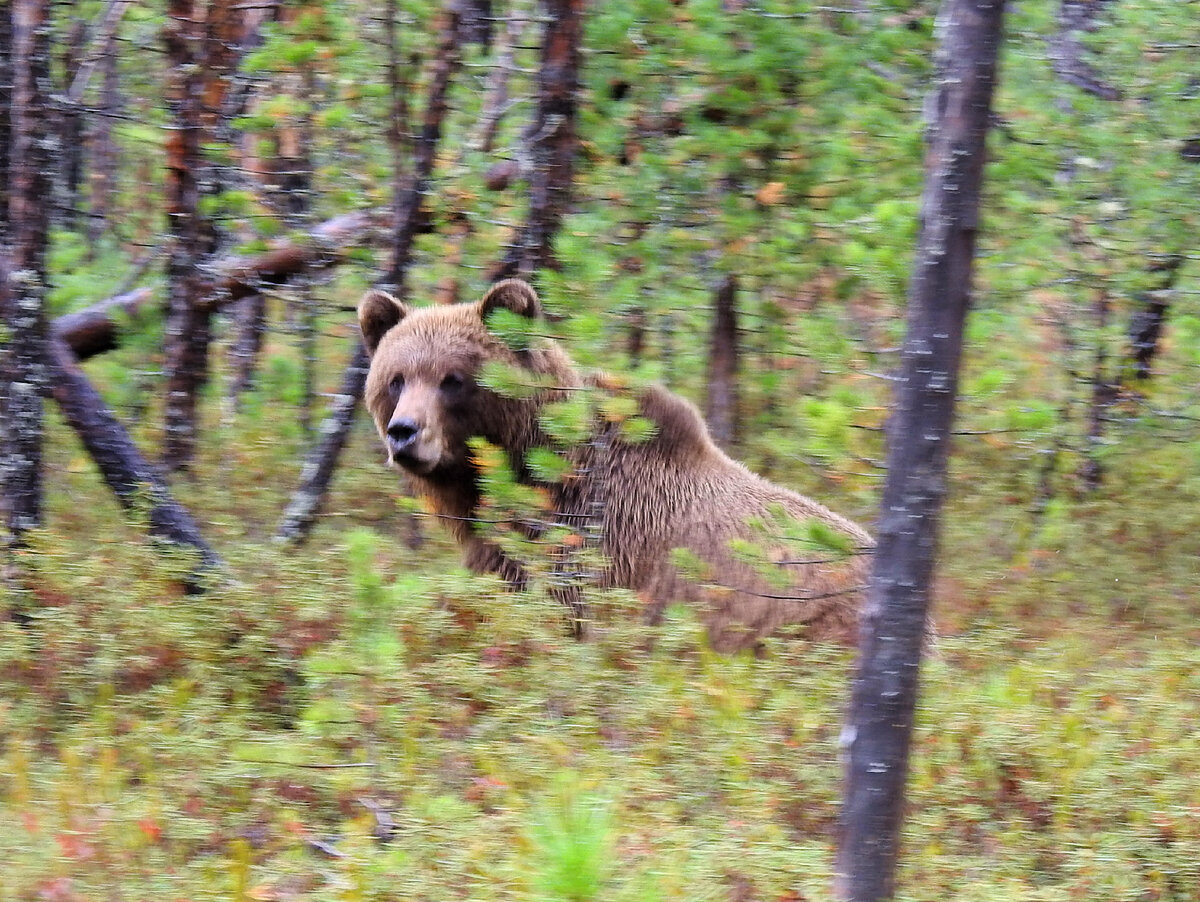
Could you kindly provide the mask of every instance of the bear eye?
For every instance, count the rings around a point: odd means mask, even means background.
[[[444,377],[441,383],[441,390],[449,392],[457,391],[464,387],[465,382],[464,378],[461,374],[455,373],[450,373]]]
[[[405,381],[403,375],[396,375],[391,380],[388,387],[391,394],[395,397],[402,393],[405,385]]]

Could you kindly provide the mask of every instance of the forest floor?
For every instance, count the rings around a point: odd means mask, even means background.
[[[52,419],[47,457],[49,518],[22,560],[35,575],[33,593],[7,596],[0,633],[0,901],[100,899],[413,900],[814,900],[828,898],[841,774],[837,743],[854,655],[845,648],[775,641],[763,660],[712,655],[685,610],[651,635],[637,621],[635,599],[618,592],[596,599],[602,628],[588,644],[567,639],[560,611],[542,593],[506,594],[495,580],[465,575],[450,542],[403,498],[365,417],[360,418],[318,530],[297,550],[271,540],[307,442],[292,412],[293,371],[267,363],[260,388],[236,417],[209,403],[201,460],[174,488],[228,564],[204,594],[187,595],[180,580],[190,561],[152,548],[106,492],[76,438]],[[956,449],[936,611],[941,639],[924,669],[900,883],[902,900],[1200,899],[1200,621],[1195,616],[1200,504],[1190,445],[1137,443],[1135,435],[1098,493],[1058,503],[1037,522],[1030,514],[1032,476],[1001,444],[964,436]],[[771,475],[870,523],[872,493],[841,496],[835,484],[795,465]]]

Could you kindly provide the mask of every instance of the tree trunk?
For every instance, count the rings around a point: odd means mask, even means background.
[[[1150,271],[1160,276],[1159,284],[1138,298],[1139,306],[1132,316],[1129,329],[1129,356],[1133,379],[1143,382],[1151,378],[1153,363],[1159,349],[1159,342],[1171,303],[1171,292],[1174,287],[1180,269],[1186,258],[1182,255],[1170,255],[1151,263]]]
[[[84,168],[85,140],[85,121],[83,108],[79,105],[68,101],[58,105],[59,137],[62,147],[59,175],[61,182],[58,194],[61,204],[56,218],[72,229],[77,225],[80,214],[80,199]],[[67,90],[83,56],[86,36],[86,26],[83,20],[76,15],[72,20],[65,45],[62,49],[61,66],[63,74],[63,94]]]
[[[266,331],[266,296],[261,293],[255,293],[241,300],[236,306],[235,318],[237,334],[230,350],[230,362],[233,370],[228,392],[234,410],[238,409],[242,396],[254,387],[258,362]]]
[[[459,157],[460,165],[469,151],[478,150],[485,154],[492,154],[499,125],[509,107],[509,86],[512,75],[516,70],[515,52],[528,21],[520,10],[512,10],[500,45],[496,52],[496,58],[488,77],[481,115],[471,134],[463,144]]]
[[[714,311],[710,333],[707,396],[705,414],[709,429],[715,442],[728,451],[737,442],[739,431],[739,403],[737,378],[739,367],[739,339],[736,304],[738,286],[735,275],[725,277],[715,293]]]
[[[214,224],[200,214],[199,199],[219,192],[218,170],[203,157],[202,145],[220,133],[224,104],[243,35],[239,11],[245,9],[231,0],[212,0],[201,7],[196,0],[169,0],[165,40],[169,68],[167,102],[174,129],[167,143],[166,193],[171,247],[168,260],[168,297],[166,335],[166,397],[163,460],[169,470],[187,469],[195,454],[198,394],[207,380],[211,327],[211,287],[202,274],[202,263],[216,251],[217,235]]]
[[[404,283],[411,258],[412,247],[420,220],[420,212],[433,168],[447,109],[447,99],[450,82],[460,62],[459,46],[462,22],[460,0],[450,0],[443,13],[444,21],[435,55],[426,108],[422,121],[421,131],[415,143],[411,177],[396,201],[391,264],[385,279],[398,293]]]
[[[12,0],[0,0],[0,246],[7,242],[10,217],[9,204],[11,120],[10,116],[13,84],[12,29]],[[0,305],[0,315],[4,311]]]
[[[942,502],[977,227],[987,133],[1004,9],[1003,0],[947,0],[940,20],[939,79],[929,99],[926,174],[916,258],[909,289],[907,334],[889,437],[888,465],[872,577],[862,621],[859,664],[843,734],[846,762],[845,790],[836,863],[835,895],[838,899],[865,902],[892,898],[912,728]]]
[[[576,125],[584,0],[546,0],[547,16],[543,37],[536,112],[526,135],[530,159],[529,188],[530,202],[526,220],[496,271],[491,275],[494,280],[519,275],[527,278],[539,269],[553,265],[552,240],[567,209],[577,146]]]
[[[113,51],[116,30],[124,14],[133,4],[134,0],[108,0],[105,8],[98,18],[92,33],[89,49],[78,62],[66,99],[71,103],[78,104],[82,101],[97,65],[103,59],[107,59]]]
[[[42,478],[43,398],[46,387],[45,257],[47,238],[50,159],[49,146],[50,120],[48,88],[50,26],[48,0],[11,0],[12,58],[10,181],[8,238],[11,243],[11,255],[5,276],[4,329],[9,334],[0,361],[0,492],[10,544],[21,545],[25,532],[40,525],[42,517]]]
[[[494,25],[493,0],[466,0],[463,9],[463,26],[462,39],[464,43],[477,44],[485,50],[490,49]]]
[[[148,515],[150,535],[169,543],[191,547],[198,551],[204,567],[220,565],[220,559],[202,537],[193,519],[171,496],[160,474],[142,455],[117,418],[111,413],[98,393],[86,377],[67,345],[58,338],[52,338],[49,349],[50,359],[51,392],[69,426],[77,433],[107,483],[125,509]]]
[[[393,241],[393,258],[385,280],[398,294],[402,294],[422,208],[424,194],[433,170],[443,122],[447,109],[447,97],[451,79],[460,61],[458,49],[462,19],[458,0],[450,0],[445,10],[442,31],[436,53],[421,133],[416,143],[411,177],[406,188],[397,199]],[[277,538],[295,543],[303,543],[311,530],[347,438],[364,389],[369,363],[365,350],[356,335],[354,349],[332,409],[319,430],[321,440],[307,457],[301,472],[301,484],[294,494],[277,532]]]
[[[1095,30],[1097,18],[1112,0],[1062,0],[1058,16],[1059,29],[1050,43],[1050,55],[1054,70],[1060,79],[1104,100],[1119,100],[1122,96],[1120,91],[1103,80],[1096,69],[1085,58],[1085,48],[1081,39],[1081,33]]]
[[[1107,362],[1108,352],[1106,342],[1111,306],[1106,288],[1097,288],[1094,309],[1096,325],[1096,340],[1091,381],[1091,396],[1088,406],[1088,423],[1083,465],[1078,469],[1086,490],[1093,491],[1102,484],[1104,476],[1104,466],[1098,454],[1103,441],[1108,412],[1118,396],[1119,384],[1109,375]]]
[[[117,152],[112,135],[112,123],[120,108],[120,86],[114,37],[110,34],[103,48],[101,61],[102,79],[98,115],[93,117],[89,141],[92,164],[89,175],[90,197],[88,216],[88,243],[94,248],[109,226],[109,213],[116,182]]]
[[[205,229],[199,211],[204,78],[200,24],[194,0],[168,0],[168,23],[164,33],[169,70],[166,96],[172,127],[166,144],[167,167],[165,189],[170,244],[167,263],[166,380],[165,428],[162,458],[167,470],[185,469],[194,458],[196,434],[196,400],[206,376],[211,313],[203,303],[206,288],[201,270]]]

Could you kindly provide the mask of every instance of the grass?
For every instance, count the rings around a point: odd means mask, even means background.
[[[408,507],[393,494],[368,424],[360,422],[322,521],[307,547],[287,550],[270,540],[305,442],[268,382],[240,417],[211,422],[196,473],[175,486],[230,566],[206,595],[188,596],[180,586],[188,561],[153,550],[107,496],[73,436],[51,423],[48,525],[23,556],[34,589],[4,597],[0,633],[0,902],[46,899],[467,900],[816,900],[828,898],[841,771],[836,747],[853,659],[847,649],[777,642],[763,661],[710,654],[685,610],[650,635],[636,620],[637,600],[622,592],[597,598],[604,625],[587,645],[566,639],[560,610],[539,592],[516,596],[458,569],[456,549],[433,527],[411,548]],[[1193,596],[1200,521],[1189,446],[1153,443],[1135,434],[1108,463],[1115,477],[1098,496],[1065,499],[1031,526],[1032,467],[1007,448],[964,438],[957,454],[939,590],[940,653],[925,665],[901,878],[902,900],[1193,899],[1200,895],[1200,738],[1194,721],[1200,666]],[[869,489],[847,502],[869,518]]]

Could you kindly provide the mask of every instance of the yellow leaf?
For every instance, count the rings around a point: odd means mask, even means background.
[[[782,201],[785,193],[785,187],[783,182],[778,181],[774,181],[766,184],[761,187],[756,194],[756,198],[759,203],[765,206],[774,206]]]

